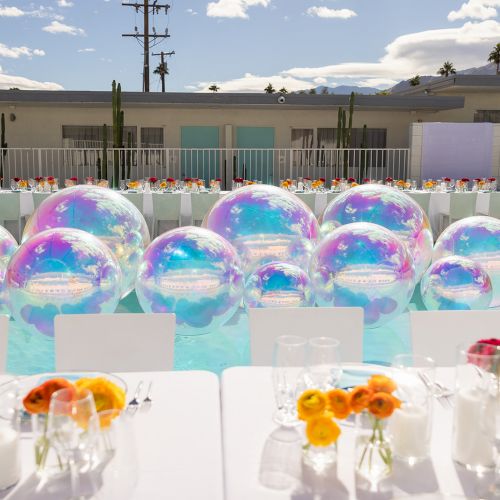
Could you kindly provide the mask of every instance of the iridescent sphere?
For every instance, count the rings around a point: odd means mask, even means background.
[[[273,261],[294,263],[306,268],[320,227],[311,209],[295,195],[280,188],[268,185],[252,185],[232,191],[217,202],[205,218],[204,226],[224,237],[235,246],[243,262],[245,272],[249,273],[258,266]]]
[[[7,266],[12,256],[18,247],[18,243],[8,230],[1,226],[0,227],[0,314],[10,314],[10,309],[8,303],[8,296],[5,287],[5,277]]]
[[[163,234],[154,240],[146,250],[139,268],[136,283],[136,293],[142,309],[146,312],[161,313],[176,313],[177,331],[178,335],[197,335],[212,332],[231,318],[239,307],[243,294],[244,284],[240,261],[236,251],[232,245],[216,233],[199,227],[181,227]]]
[[[144,250],[150,242],[150,236],[144,217],[136,207],[122,195],[110,189],[94,186],[79,185],[67,188],[51,195],[40,204],[23,234],[23,241],[43,230],[58,227],[66,227],[84,230],[96,236],[109,247],[118,260],[122,271],[122,297],[126,295],[133,290],[137,269]]]
[[[315,250],[311,260],[309,273],[316,295],[316,301],[320,306],[359,307],[364,309],[365,327],[372,328],[381,326],[400,314],[407,308],[413,293],[415,284],[415,273],[412,259],[405,244],[390,230],[371,223],[352,223],[334,230],[324,238]]]
[[[248,278],[245,285],[245,303],[247,307],[256,308],[279,307],[306,307],[313,306],[315,302],[315,298],[310,279],[306,272],[296,265],[279,262],[273,262],[264,265],[256,269]]]
[[[53,321],[56,314],[114,313],[120,299],[121,279],[121,271],[117,260],[107,246],[95,236],[81,230],[65,228],[55,228],[38,233],[21,245],[8,264],[5,281],[12,314],[15,319],[28,332],[53,336]]]
[[[327,234],[335,228],[345,224],[357,222],[369,222],[377,224],[391,230],[403,241],[407,244],[414,261],[417,280],[419,280],[429,265],[432,257],[433,237],[431,227],[427,216],[420,206],[411,198],[403,192],[388,186],[373,184],[366,184],[348,190],[338,196],[328,205],[323,214],[321,230],[322,234]]]
[[[493,288],[493,296],[490,307],[500,307],[500,220],[492,217],[482,216],[476,216],[463,219],[448,226],[439,237],[434,248],[433,257],[434,261],[450,255],[456,255],[466,257],[481,264],[483,268],[488,274],[491,280]]]
[[[431,265],[424,275],[420,284],[421,296],[426,308],[430,310],[479,310],[488,308],[492,298],[492,286],[491,281],[487,273],[479,263],[467,258],[456,256],[449,256],[438,260]]]

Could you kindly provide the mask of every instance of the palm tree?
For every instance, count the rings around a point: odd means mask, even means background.
[[[215,84],[212,84],[209,88],[208,86],[208,90],[210,90],[210,91],[215,93],[219,91],[220,89],[220,87]]]
[[[311,88],[309,91],[309,94],[312,95],[313,95],[317,94],[317,92],[315,88]]]
[[[275,88],[273,87],[272,83],[269,83],[267,87],[264,90],[265,93],[272,94],[276,92]]]
[[[284,87],[282,87],[278,92],[281,94],[288,94],[288,90]]]
[[[421,76],[417,75],[416,76],[410,79],[409,82],[410,86],[416,86],[420,85],[420,77]]]
[[[328,87],[323,87],[321,91],[322,96],[323,95],[328,95],[329,93],[329,91]]]
[[[168,66],[167,68],[166,64],[159,63],[158,65],[153,72],[154,74],[158,74],[161,75],[162,73],[166,75],[170,74],[169,73]]]
[[[442,76],[447,77],[451,74],[456,74],[456,70],[454,67],[453,63],[449,62],[450,61],[445,61],[443,65],[438,71],[437,73]]]
[[[500,73],[500,43],[497,43],[494,47],[492,51],[490,53],[488,59],[489,62],[494,62],[496,65],[496,74],[499,75]]]

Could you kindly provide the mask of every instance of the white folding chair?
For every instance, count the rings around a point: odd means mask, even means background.
[[[308,339],[323,336],[337,338],[340,342],[341,361],[346,362],[361,362],[363,357],[363,328],[364,313],[362,308],[335,307],[335,308],[320,307],[320,308],[252,308],[248,310],[250,329],[250,340],[252,365],[271,366],[274,342],[277,337],[283,335],[298,335]]]
[[[410,327],[412,346],[412,352],[416,355],[422,355],[432,357],[438,366],[455,366],[457,362],[457,352],[456,347],[461,344],[471,345],[482,338],[496,336],[500,322],[500,310],[484,310],[482,311],[410,311]]]
[[[55,320],[55,348],[56,370],[75,370],[120,372],[135,371],[164,371],[172,369],[175,331],[175,315],[163,313],[153,314],[96,314],[56,315]]]
[[[9,317],[6,315],[0,315],[0,374],[6,371],[7,360],[8,338]]]
[[[494,192],[490,193],[488,214],[486,215],[500,219],[500,192]]]
[[[192,223],[195,225],[200,225],[203,220],[205,216],[216,202],[220,199],[220,193],[194,193],[191,195],[192,217]]]
[[[180,226],[181,206],[181,194],[157,193],[152,193],[153,205],[153,236],[157,236],[159,233],[159,226],[160,222],[167,222],[174,223],[175,227]]]
[[[34,209],[36,210],[45,199],[51,195],[50,191],[46,193],[44,192],[34,192],[32,193],[33,199]]]
[[[315,214],[316,200],[316,193],[298,193],[296,194]]]
[[[411,192],[406,192],[406,194],[419,204],[418,205],[423,209],[423,210],[428,216],[429,212],[429,209],[431,197],[431,192],[413,192],[409,191]]]
[[[127,200],[128,200],[135,205],[142,214],[144,214],[144,194],[142,193],[128,193],[124,195]]]
[[[473,216],[476,214],[477,192],[468,192],[466,193],[450,193],[450,209],[448,214],[441,214],[442,229],[454,222],[465,218]]]
[[[329,205],[331,201],[332,201],[342,193],[338,192],[328,192],[327,195],[327,206]]]
[[[17,222],[18,228],[17,227],[18,234],[16,240],[20,241],[22,234],[21,197],[20,199],[21,193],[17,192],[5,192],[0,194],[0,221],[3,226],[5,226],[5,222],[9,221],[13,221]]]

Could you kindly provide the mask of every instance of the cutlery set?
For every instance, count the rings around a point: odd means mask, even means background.
[[[127,413],[133,416],[138,411],[142,413],[146,413],[151,409],[152,403],[152,399],[151,395],[153,382],[150,380],[148,387],[145,397],[141,399],[142,389],[144,385],[144,381],[142,379],[138,384],[135,391],[132,399],[128,403],[126,409]]]

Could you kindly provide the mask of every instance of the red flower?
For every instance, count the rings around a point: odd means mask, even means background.
[[[444,182],[451,182],[451,178],[447,177],[445,177],[443,178]]]
[[[192,182],[192,178],[186,177],[184,180],[184,182]]]
[[[19,177],[15,177],[13,180],[16,182],[19,182],[21,179]]]
[[[49,176],[48,178],[47,176],[47,181],[53,181],[54,179],[54,177],[53,176]]]
[[[35,181],[38,182],[42,181],[43,179],[43,177],[35,177]]]
[[[385,182],[393,182],[393,178],[391,177],[387,177],[385,180]]]
[[[349,177],[347,180],[348,183],[351,183],[356,182],[356,179],[352,177]]]
[[[309,181],[312,179],[309,177],[304,177],[303,180],[305,181]]]
[[[234,182],[237,183],[243,183],[244,179],[240,177],[238,177],[234,179]]]
[[[497,366],[494,359],[488,361],[487,357],[499,354],[500,356],[500,339],[492,338],[480,340],[471,346],[468,350],[469,358],[468,356],[468,361],[490,372],[498,374],[500,373],[500,366]]]
[[[363,183],[370,183],[371,181],[372,180],[368,178],[364,178],[363,181]]]
[[[86,177],[86,181],[94,181],[94,177]]]
[[[480,182],[482,180],[480,178],[479,178],[472,179],[476,182]]]
[[[496,178],[492,177],[487,179],[489,180],[487,181],[491,182],[495,182],[496,180]]]
[[[175,182],[175,179],[170,177],[165,180],[170,183]]]
[[[468,182],[466,183],[470,182],[470,179],[469,178],[465,178],[465,177],[460,180],[465,183]]]
[[[74,181],[72,182],[77,182],[78,180],[78,178],[76,177],[72,177],[68,180]]]
[[[218,182],[222,182],[222,179],[220,178],[216,178],[215,181]]]
[[[336,179],[335,177],[335,181],[339,182],[343,179],[337,177]]]
[[[320,181],[324,183],[326,180],[325,178],[319,178],[319,182]]]
[[[158,180],[158,178],[154,177],[150,177],[148,180],[150,183],[155,184]]]

